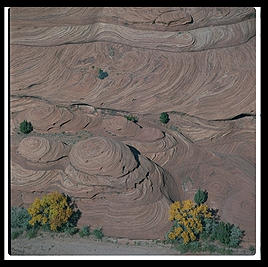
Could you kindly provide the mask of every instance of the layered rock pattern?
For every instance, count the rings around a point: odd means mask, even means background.
[[[167,220],[168,205],[173,201],[192,198],[199,186],[209,192],[208,205],[219,209],[222,219],[238,225],[245,230],[245,246],[255,243],[256,122],[256,67],[255,8],[235,7],[165,7],[128,8],[116,7],[73,8],[69,7],[45,8],[11,8],[10,17],[10,123],[11,145],[11,179],[12,203],[27,206],[37,196],[56,190],[72,195],[82,212],[81,223],[102,226],[105,234],[133,238],[163,238],[170,226]],[[24,120],[31,121],[34,129],[28,136],[19,132],[19,124]],[[159,120],[160,112],[168,112],[170,120],[165,126]],[[127,114],[133,114],[139,118],[135,124],[123,117]],[[105,79],[98,79],[98,72],[100,68],[109,74]]]
[[[72,145],[69,155],[69,162],[64,170],[58,169],[48,171],[27,169],[14,162],[12,170],[12,185],[15,197],[19,192],[23,191],[29,194],[34,191],[40,192],[47,192],[53,189],[71,194],[74,198],[78,198],[77,204],[82,213],[80,224],[86,223],[97,226],[101,225],[106,235],[125,236],[132,238],[157,238],[170,228],[170,224],[167,220],[168,214],[168,207],[172,200],[179,198],[179,194],[174,189],[175,182],[172,177],[161,168],[148,159],[135,153],[131,148],[124,144],[106,137],[93,137]],[[46,138],[28,137],[22,140],[17,149],[20,154],[28,160],[42,162],[49,152],[49,143]],[[27,204],[31,201],[20,200]]]

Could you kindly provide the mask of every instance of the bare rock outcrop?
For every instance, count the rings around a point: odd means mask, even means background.
[[[83,215],[80,223],[85,222],[95,225],[101,225],[104,231],[109,235],[122,236],[126,236],[130,238],[144,237],[149,238],[164,238],[164,231],[170,226],[166,219],[168,207],[172,198],[179,197],[172,189],[173,179],[163,169],[141,155],[134,149],[120,142],[109,138],[99,137],[92,137],[92,138],[79,142],[72,147],[69,155],[70,161],[70,165],[66,168],[65,172],[73,183],[82,184],[95,189],[90,192],[90,198],[81,200],[80,207]]]
[[[97,227],[102,227],[105,234],[113,236],[123,237],[152,239],[159,238],[163,239],[170,226],[168,219],[168,208],[172,200],[179,199],[179,195],[174,188],[175,182],[171,176],[159,166],[140,154],[135,148],[128,146],[121,142],[105,137],[93,137],[74,144],[69,152],[69,162],[64,169],[45,170],[35,169],[25,168],[14,162],[11,181],[15,203],[19,202],[18,197],[23,197],[19,200],[27,206],[37,196],[55,190],[67,193],[73,197],[82,213],[79,225],[87,224]],[[51,146],[51,142],[44,138],[36,137],[27,137],[22,140],[17,149],[18,153],[28,161],[42,163],[46,161],[47,157],[51,160],[58,157],[61,150],[60,144]]]

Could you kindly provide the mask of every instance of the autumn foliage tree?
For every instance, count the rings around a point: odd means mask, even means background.
[[[171,204],[169,211],[169,220],[173,222],[173,224],[170,230],[167,234],[167,239],[170,241],[180,243],[186,245],[194,241],[204,240],[206,239],[212,242],[216,240],[229,247],[238,247],[245,233],[239,227],[229,223],[222,222],[217,215],[217,211],[210,208],[204,203],[207,201],[208,195],[207,191],[199,189],[194,196],[194,201],[191,200],[177,201]]]
[[[69,200],[68,196],[64,194],[57,192],[53,192],[46,195],[41,198],[36,198],[32,204],[28,209],[28,213],[32,216],[29,222],[33,227],[35,224],[44,225],[48,225],[52,231],[56,231],[60,229],[61,226],[65,224],[71,219],[73,214],[75,214],[74,206]]]

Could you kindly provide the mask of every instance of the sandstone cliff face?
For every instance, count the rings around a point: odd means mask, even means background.
[[[246,231],[245,242],[255,243],[255,155],[256,75],[255,12],[254,8],[225,7],[209,8],[165,7],[157,8],[73,8],[63,7],[58,8],[11,8],[10,25],[10,109],[11,159],[11,197],[13,205],[28,205],[37,196],[56,190],[68,193],[75,198],[82,212],[81,224],[90,224],[103,227],[104,232],[109,235],[136,238],[162,238],[170,225],[167,220],[170,201],[191,198],[199,186],[209,191],[209,205],[220,210],[222,219],[237,224]],[[19,123],[25,119],[32,122],[34,131],[28,135],[18,134]],[[165,125],[160,123],[159,114],[167,111],[171,120]],[[138,117],[138,123],[130,122],[123,116],[131,113]],[[98,79],[99,67],[109,74],[105,79]]]

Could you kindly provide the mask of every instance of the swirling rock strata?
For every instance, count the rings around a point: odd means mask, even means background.
[[[122,236],[126,236],[130,238],[164,238],[164,230],[170,226],[167,220],[168,212],[167,208],[171,199],[178,196],[172,189],[173,180],[165,171],[141,155],[137,154],[126,145],[118,141],[102,137],[93,137],[83,141],[79,142],[73,146],[70,152],[70,165],[66,168],[65,172],[70,180],[75,184],[79,184],[95,189],[89,194],[93,197],[80,201],[80,207],[83,214],[80,223],[85,222],[95,225],[102,225],[105,232],[109,235]]]
[[[129,46],[173,52],[192,51],[197,51],[214,48],[238,45],[247,41],[255,35],[255,19],[245,21],[232,25],[227,25],[195,30],[180,33],[174,32],[163,32],[160,36],[158,32],[141,30],[136,30],[123,26],[114,25],[101,23],[97,23],[89,26],[66,26],[54,28],[40,29],[39,34],[36,30],[28,32],[28,36],[19,37],[13,36],[11,43],[15,45],[46,46],[57,46],[67,44],[89,43],[99,41],[120,43]]]
[[[12,100],[11,113],[11,117],[13,125],[13,129],[19,129],[19,126],[22,121],[26,120],[32,123],[34,132],[43,133],[58,133],[62,132],[75,133],[86,128],[96,127],[101,121],[99,116],[96,114],[89,113],[88,110],[83,110],[82,108],[70,106],[60,107],[34,97],[13,97]]]
[[[25,168],[19,163],[13,162],[12,166],[11,179],[13,202],[28,207],[36,196],[41,196],[52,191],[65,192],[73,197],[82,213],[82,217],[79,221],[79,226],[87,224],[96,227],[102,226],[104,233],[111,236],[148,239],[163,239],[171,225],[168,221],[168,209],[172,199],[180,199],[173,178],[159,166],[121,142],[105,137],[93,137],[74,144],[69,154],[69,163],[64,170],[60,169],[46,170],[30,167]],[[44,138],[34,137],[23,138],[17,150],[27,161],[43,162],[45,157],[50,152],[49,148],[50,142]]]
[[[176,150],[177,150],[176,146],[180,141],[175,137],[169,133],[163,131],[155,127],[151,127],[147,125],[145,125],[141,122],[137,123],[132,122],[121,116],[106,116],[103,120],[100,128],[104,130],[110,137],[116,138],[120,138],[124,143],[133,147],[143,155],[149,158],[161,166],[164,166],[167,161],[174,156]]]
[[[37,196],[56,190],[75,196],[84,215],[81,219],[81,224],[103,225],[105,233],[110,235],[146,238],[159,237],[169,228],[166,221],[169,199],[191,199],[199,187],[206,189],[209,193],[208,205],[220,210],[222,219],[237,224],[246,231],[246,247],[255,242],[256,122],[256,59],[255,8],[235,7],[151,7],[141,8],[135,7],[45,8],[10,8],[10,70],[12,161],[12,200],[21,205],[29,203]],[[35,130],[30,135],[46,137],[39,149],[30,151],[20,141],[23,136],[17,134],[19,123],[25,119],[32,121]],[[55,139],[68,137],[72,139],[66,153],[59,153],[61,145],[54,145]],[[159,121],[160,112],[168,112],[171,120],[163,126]],[[136,114],[139,118],[137,125],[123,118],[123,114]],[[104,136],[94,140],[95,144],[77,141],[89,136]],[[109,74],[103,81],[97,77],[99,67]],[[60,155],[64,155],[64,161],[56,160]],[[93,150],[98,157],[92,157]],[[71,149],[70,158],[66,157]]]
[[[24,112],[20,112],[15,118],[17,125],[25,119],[31,122],[35,131],[42,132],[47,132],[59,128],[64,124],[72,119],[72,114],[65,109],[59,108],[53,105],[48,104],[40,102],[39,104],[32,108]]]
[[[229,46],[225,48],[208,50],[192,53],[174,53],[134,48],[119,44],[110,44],[101,42],[46,48],[19,46],[11,46],[12,54],[16,55],[15,59],[11,61],[11,93],[18,94],[40,96],[55,103],[63,103],[69,105],[74,102],[80,102],[98,107],[105,107],[139,113],[160,113],[164,111],[173,111],[182,112],[208,120],[232,118],[241,113],[254,114],[256,110],[255,89],[256,80],[255,75],[255,38],[251,38],[249,41],[239,46]],[[105,80],[98,79],[98,72],[95,66],[99,66],[110,74]],[[38,55],[38,61],[34,58],[33,54]],[[15,52],[20,48],[24,53]],[[28,74],[25,78],[25,68]],[[33,83],[37,84],[29,88]]]
[[[105,7],[52,7],[44,7],[42,8],[12,8],[11,13],[11,17],[13,30],[18,30],[35,25],[42,27],[50,27],[68,25],[80,25],[91,24],[99,22],[120,25],[126,25],[134,29],[142,29],[163,31],[172,30],[176,31],[193,29],[199,27],[207,27],[213,25],[233,24],[255,16],[255,9],[250,7],[166,7]]]
[[[104,175],[121,176],[131,171],[136,168],[138,164],[135,159],[134,155],[130,153],[129,148],[122,143],[107,138],[93,137],[88,140],[82,141],[74,145],[71,150],[69,156],[71,164],[77,169],[92,175],[98,175],[96,174]]]
[[[37,137],[33,136],[31,137],[27,137],[22,140],[18,146],[17,150],[16,151],[19,156],[21,156],[27,160],[34,163],[40,163],[42,164],[56,161],[62,158],[67,156],[67,149],[65,145],[61,142],[54,142],[42,137]]]

